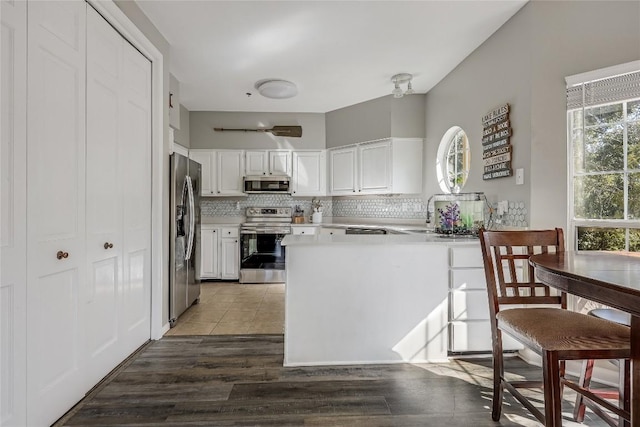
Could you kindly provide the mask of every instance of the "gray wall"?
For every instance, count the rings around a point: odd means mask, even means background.
[[[246,112],[217,112],[191,111],[189,116],[191,148],[198,149],[271,149],[279,148],[292,149],[320,149],[325,148],[325,115],[317,113],[268,113]],[[214,131],[213,127],[226,128],[257,129],[262,128],[270,129],[274,126],[291,126],[299,124],[302,128],[302,137],[298,138],[275,137],[269,133],[247,132],[224,132]]]
[[[567,182],[565,76],[640,59],[640,2],[610,1],[531,1],[426,95],[426,149],[425,196],[440,192],[436,182],[435,159],[440,139],[450,126],[459,125],[467,132],[471,145],[472,157],[470,178],[463,191],[484,191],[491,200],[506,200],[524,201],[528,207],[530,225],[536,228],[560,226],[565,228],[567,221]],[[482,180],[481,116],[505,102],[511,105],[513,168],[525,168],[525,185],[515,185],[515,176],[486,181]]]
[[[114,0],[115,3],[123,12],[154,45],[160,51],[163,56],[163,65],[164,109],[163,115],[164,120],[163,156],[165,164],[163,176],[163,182],[169,183],[169,144],[170,140],[169,125],[169,76],[170,48],[169,44],[146,16],[140,9],[135,2],[128,0]],[[169,312],[168,307],[169,247],[169,187],[168,185],[163,188],[162,201],[163,210],[162,214],[163,234],[162,239],[163,245],[162,258],[166,261],[162,279],[163,297],[163,320],[168,322]]]
[[[326,142],[327,148],[337,147],[360,142],[392,137],[424,137],[424,95],[417,94],[397,99],[390,95],[378,98],[326,113],[327,135]]]
[[[542,1],[532,4],[532,41],[534,71],[531,83],[531,126],[533,130],[531,137],[531,203],[532,225],[542,227],[566,224],[567,212],[566,108],[565,82],[563,77],[640,59],[640,1],[616,1],[546,2]]]
[[[174,131],[174,142],[175,142],[187,148],[190,148],[190,112],[182,105],[180,105],[180,129]]]

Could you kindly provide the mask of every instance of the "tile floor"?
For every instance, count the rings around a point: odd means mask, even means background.
[[[274,284],[240,284],[236,282],[202,282],[200,302],[192,306],[179,317],[174,328],[170,329],[165,335],[170,336],[193,335],[225,335],[248,334],[282,334],[284,323],[284,283]]]

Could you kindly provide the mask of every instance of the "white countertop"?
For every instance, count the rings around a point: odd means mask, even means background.
[[[341,234],[337,235],[325,234],[303,235],[286,235],[282,241],[282,246],[295,246],[314,245],[337,244],[376,245],[403,244],[436,244],[441,245],[478,243],[480,239],[473,237],[447,237],[434,233],[407,233],[409,234],[363,235],[354,234],[350,235]]]

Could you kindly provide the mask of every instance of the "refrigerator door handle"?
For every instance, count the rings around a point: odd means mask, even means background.
[[[194,241],[195,233],[195,212],[193,188],[192,181],[190,176],[186,176],[186,181],[188,193],[188,204],[189,226],[189,232],[187,246],[185,256],[185,260],[189,260],[193,252]]]

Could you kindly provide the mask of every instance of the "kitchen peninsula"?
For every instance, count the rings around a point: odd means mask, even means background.
[[[452,268],[458,264],[476,267],[482,259],[477,238],[446,238],[434,233],[416,234],[356,235],[332,235],[326,234],[286,236],[282,243],[287,249],[287,273],[285,297],[285,366],[311,365],[419,362],[446,361],[449,345],[449,294],[454,282]],[[484,281],[480,264],[475,278],[464,283],[461,287]],[[486,306],[486,293],[479,295],[481,306]]]

